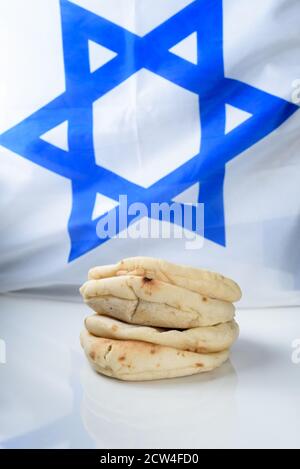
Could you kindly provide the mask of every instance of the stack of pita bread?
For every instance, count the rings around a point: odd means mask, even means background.
[[[149,380],[185,376],[212,370],[222,365],[229,358],[229,349],[238,337],[239,329],[237,324],[234,320],[235,312],[234,302],[241,298],[241,290],[235,282],[219,274],[207,271],[174,264],[158,259],[142,257],[135,257],[123,260],[114,265],[96,267],[90,270],[89,279],[80,289],[83,299],[97,314],[87,317],[85,321],[85,327],[81,335],[81,343],[88,359],[95,370],[105,375],[123,380]]]

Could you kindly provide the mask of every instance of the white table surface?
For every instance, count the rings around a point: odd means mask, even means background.
[[[300,447],[300,365],[292,362],[292,342],[300,336],[300,308],[286,308],[238,311],[238,318],[241,328],[241,337],[233,349],[231,361],[217,371],[209,374],[177,379],[142,383],[126,383],[100,376],[90,369],[81,350],[78,338],[84,317],[90,312],[84,304],[24,297],[0,296],[0,338],[6,341],[6,364],[0,364],[0,447],[5,448],[238,448],[289,448]]]

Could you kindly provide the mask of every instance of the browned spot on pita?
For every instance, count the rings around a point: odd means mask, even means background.
[[[118,361],[122,362],[126,359],[126,355],[123,355],[119,357],[118,360]]]
[[[95,360],[95,351],[92,350],[89,354],[90,358],[93,360]]]
[[[142,279],[142,286],[147,294],[147,295],[152,296],[152,295],[154,288],[157,288],[157,285],[155,280],[145,276]]]
[[[207,298],[205,297],[203,297],[202,300],[203,302],[207,302]]]
[[[205,366],[201,363],[196,363],[196,365],[194,366],[201,368]]]
[[[151,355],[152,353],[152,355],[156,353],[156,349],[155,348],[151,348],[150,353]]]
[[[154,280],[152,279],[147,277],[143,277],[142,281],[144,285],[145,284],[149,284],[154,282]]]
[[[115,325],[112,326],[112,331],[115,332],[118,330],[118,327]]]

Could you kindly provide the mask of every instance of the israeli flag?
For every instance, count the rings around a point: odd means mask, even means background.
[[[161,257],[171,261],[219,271],[237,280],[244,291],[243,306],[295,305],[300,303],[300,160],[299,156],[300,140],[300,45],[299,32],[300,2],[287,0],[59,0],[0,0],[0,39],[1,61],[0,88],[0,211],[0,291],[39,289],[67,294],[75,292],[90,266],[115,262],[124,257],[139,255]]]

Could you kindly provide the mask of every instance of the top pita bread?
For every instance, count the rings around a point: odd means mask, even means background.
[[[89,272],[89,279],[100,279],[117,276],[127,275],[131,275],[160,280],[167,283],[182,287],[209,297],[231,302],[238,301],[241,297],[241,291],[238,285],[232,280],[217,273],[191,267],[173,264],[163,260],[146,257],[134,257],[125,259],[114,265],[109,265],[92,268]]]

